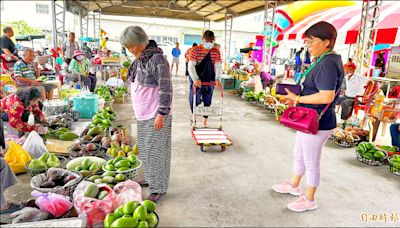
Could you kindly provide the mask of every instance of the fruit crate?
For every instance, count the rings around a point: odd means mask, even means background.
[[[388,157],[389,167],[390,172],[399,176],[400,176],[400,166],[398,162],[397,165],[394,161],[395,158],[394,157],[390,157],[389,159]]]
[[[356,158],[360,161],[366,164],[374,166],[380,166],[384,165],[387,160],[387,153],[383,151],[386,155],[385,157],[379,160],[375,160],[367,159],[361,156],[361,155],[357,148],[356,149]]]
[[[222,78],[221,81],[222,85],[224,90],[230,90],[234,89],[235,85],[235,79],[229,78]]]
[[[141,160],[137,159],[137,160],[139,163],[140,164],[136,167],[135,168],[124,171],[115,171],[116,174],[124,174],[126,177],[126,179],[131,179],[129,180],[137,181],[138,178],[143,171],[143,164]],[[102,168],[104,172],[109,171],[105,169],[105,165],[107,164],[104,164]]]
[[[31,176],[32,177],[36,176],[42,173],[46,173],[48,169],[49,168],[41,169],[30,169],[29,166],[30,162],[28,162],[25,166],[27,174]],[[61,164],[57,167],[55,168],[65,168],[65,166],[67,162],[68,161],[66,157],[57,155],[56,157],[59,159],[60,163]]]
[[[79,112],[80,114],[80,118],[92,118],[98,111],[98,100],[97,96],[87,96],[83,97],[74,97],[73,100],[73,108],[74,110]]]

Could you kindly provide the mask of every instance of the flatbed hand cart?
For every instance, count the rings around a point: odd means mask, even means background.
[[[222,129],[222,117],[223,95],[223,89],[221,89],[221,103],[219,107],[205,107],[202,105],[196,106],[196,87],[193,88],[193,103],[192,126],[192,137],[197,145],[200,146],[200,150],[205,153],[204,146],[220,146],[222,152],[225,151],[227,146],[231,146],[232,142],[225,133]],[[197,127],[196,122],[196,116],[219,116],[219,126],[216,128],[201,128]],[[215,83],[208,82],[204,82],[200,84],[203,86],[215,86]]]

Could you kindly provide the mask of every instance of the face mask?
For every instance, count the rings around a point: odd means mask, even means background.
[[[77,60],[81,61],[81,59],[82,61],[84,57],[82,56],[77,56],[77,58],[76,56]]]
[[[204,44],[204,48],[208,50],[212,49],[214,47],[214,43],[210,42],[205,42]]]

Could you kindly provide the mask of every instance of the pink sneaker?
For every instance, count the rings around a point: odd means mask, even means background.
[[[288,193],[295,196],[300,196],[302,192],[300,186],[299,186],[295,188],[292,187],[289,181],[285,181],[281,184],[275,185],[272,186],[272,188],[275,192],[282,193]]]
[[[289,209],[296,212],[302,212],[309,211],[317,209],[317,205],[315,201],[310,201],[303,195],[296,200],[288,205],[288,209]]]

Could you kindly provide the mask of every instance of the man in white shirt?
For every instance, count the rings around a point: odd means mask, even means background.
[[[346,120],[352,115],[354,103],[354,99],[356,96],[360,96],[364,94],[365,89],[364,88],[365,85],[368,80],[367,78],[360,75],[358,75],[354,74],[355,69],[355,65],[354,67],[352,67],[345,65],[345,81],[344,79],[345,84],[345,88],[346,88],[344,96],[340,97],[340,104],[342,109],[341,114],[341,119]]]

